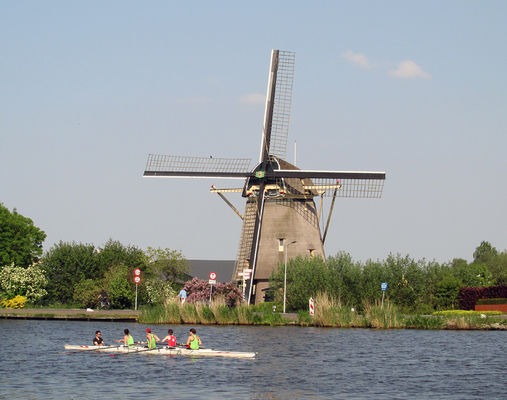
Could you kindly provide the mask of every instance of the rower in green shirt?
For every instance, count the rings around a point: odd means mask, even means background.
[[[119,340],[114,340],[117,342],[123,343],[125,345],[123,346],[134,347],[134,340],[132,336],[131,335],[130,336],[129,329],[124,329],[124,338]]]
[[[156,342],[160,341],[160,339],[155,334],[151,333],[151,329],[149,328],[146,329],[147,335],[147,347],[151,349],[155,349],[156,347]]]
[[[193,350],[197,350],[202,343],[199,337],[198,335],[197,337],[196,330],[193,328],[190,329],[190,334],[187,340],[186,347]]]

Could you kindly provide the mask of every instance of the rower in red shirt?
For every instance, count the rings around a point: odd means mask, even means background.
[[[168,335],[162,339],[162,343],[163,342],[167,340],[168,342],[168,347],[175,347],[176,345],[176,338],[177,337],[173,336],[173,330],[171,329],[168,330]]]

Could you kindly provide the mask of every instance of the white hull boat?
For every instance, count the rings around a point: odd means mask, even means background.
[[[124,353],[128,354],[135,353],[140,353],[175,356],[181,355],[188,356],[204,356],[238,358],[255,358],[256,353],[252,352],[224,351],[206,348],[201,348],[197,350],[188,349],[185,347],[159,347],[152,349],[145,347],[136,346],[132,347],[128,347],[123,345],[107,346],[101,346],[73,345],[65,344],[64,346],[65,350],[76,351],[90,351],[101,352]]]

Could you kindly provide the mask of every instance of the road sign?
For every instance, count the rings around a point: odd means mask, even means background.
[[[140,276],[141,272],[142,271],[138,268],[137,267],[134,271],[134,275],[136,276]]]
[[[137,284],[139,284],[141,280],[142,279],[138,276],[135,276],[134,278],[134,282]]]
[[[209,282],[209,284],[213,284],[212,285],[217,283],[217,281],[215,280],[210,279]]]
[[[387,288],[388,286],[388,284],[384,282],[382,283],[381,284],[381,288],[384,292]]]
[[[314,316],[314,300],[315,299],[311,298],[309,300],[309,311],[310,315]]]
[[[214,272],[210,272],[209,275],[209,279],[212,280],[216,280],[217,278],[217,274]]]
[[[245,279],[249,279],[251,274],[250,272],[242,272],[238,274],[240,276],[244,278]]]

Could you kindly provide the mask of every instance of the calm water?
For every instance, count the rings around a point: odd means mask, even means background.
[[[196,327],[205,346],[228,350],[257,351],[255,360],[159,356],[147,354],[68,353],[63,350],[63,343],[91,344],[95,329],[100,329],[107,343],[122,337],[123,328],[128,327],[136,340],[144,339],[146,325],[131,323],[0,320],[1,347],[0,358],[0,399],[191,399],[201,398],[216,399],[507,399],[507,332],[489,331],[445,331],[334,329],[283,327]],[[189,326],[173,326],[178,342],[185,340]],[[161,339],[165,335],[169,326],[150,326]]]

